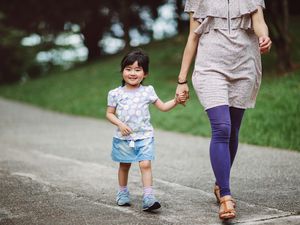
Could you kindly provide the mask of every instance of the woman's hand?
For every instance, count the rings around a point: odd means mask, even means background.
[[[269,52],[271,48],[272,43],[271,39],[267,36],[263,36],[259,37],[259,46],[261,54],[263,54]]]
[[[189,98],[189,89],[187,84],[179,84],[177,85],[176,94],[176,98],[179,103],[185,105],[186,102]]]
[[[131,128],[130,128],[125,124],[121,123],[123,124],[121,124],[117,127],[120,129],[121,133],[123,136],[127,136],[131,134],[132,132]]]
[[[260,5],[257,9],[257,11],[252,14],[252,19],[253,29],[255,33],[259,40],[259,47],[261,54],[268,52],[270,50],[272,42],[270,38],[269,37],[269,33],[268,28],[265,22],[264,17],[263,10],[261,6]]]

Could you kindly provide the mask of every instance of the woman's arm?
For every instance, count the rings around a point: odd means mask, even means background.
[[[257,11],[254,13],[252,15],[253,28],[255,33],[259,39],[259,43],[260,51],[261,53],[265,53],[269,51],[272,43],[270,37],[269,39],[269,35],[268,28],[264,19],[263,11],[261,7],[259,6]]]
[[[125,124],[119,119],[116,117],[115,113],[116,109],[113,107],[108,106],[107,109],[106,114],[106,118],[113,124],[117,126],[120,130],[123,136],[126,136],[133,132],[132,131],[126,124]]]
[[[184,51],[182,59],[180,72],[178,78],[178,82],[185,82],[187,79],[188,72],[192,62],[196,53],[197,48],[199,39],[199,35],[198,35],[193,31],[199,26],[199,22],[193,18],[193,13],[190,13],[190,21],[189,34],[187,42]],[[186,98],[188,98],[188,94],[189,90],[187,84],[178,84],[176,91],[176,95],[178,95],[184,93],[186,94]]]

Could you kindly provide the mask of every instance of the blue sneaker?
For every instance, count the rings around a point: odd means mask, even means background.
[[[154,196],[155,195],[148,195],[143,198],[143,211],[149,211],[147,212],[152,211],[158,209],[161,207],[160,203],[158,202]]]
[[[118,191],[116,200],[117,204],[117,205],[122,206],[130,206],[130,196],[128,191]]]

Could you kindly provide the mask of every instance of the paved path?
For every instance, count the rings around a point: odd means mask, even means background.
[[[129,186],[132,196],[132,206],[127,208],[117,207],[115,203],[115,196],[117,185],[117,165],[110,160],[111,138],[115,128],[106,121],[66,115],[47,111],[34,107],[0,98],[0,224],[52,224],[98,224],[102,225],[125,224],[161,225],[172,224],[221,224],[217,216],[218,207],[212,194],[213,176],[209,162],[208,150],[209,140],[204,138],[156,130],[156,160],[153,165],[155,192],[162,205],[162,209],[156,213],[145,213],[141,211],[142,188],[137,164],[132,167]],[[300,153],[247,145],[241,145],[232,173],[232,191],[237,201],[238,217],[231,223],[248,224],[300,224]]]

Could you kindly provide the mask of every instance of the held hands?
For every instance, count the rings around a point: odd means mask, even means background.
[[[189,98],[189,89],[187,84],[178,84],[176,91],[176,102],[183,105],[184,107],[186,103]]]
[[[272,43],[271,39],[267,36],[263,36],[259,37],[259,46],[261,54],[263,54],[269,52],[271,48]]]
[[[131,128],[130,128],[125,124],[121,123],[123,124],[121,124],[117,127],[120,129],[121,133],[123,136],[127,136],[131,134],[132,132]]]
[[[187,101],[186,97],[184,93],[179,94],[177,95],[176,93],[175,100],[176,104],[183,104],[181,105],[185,106],[185,102]]]

